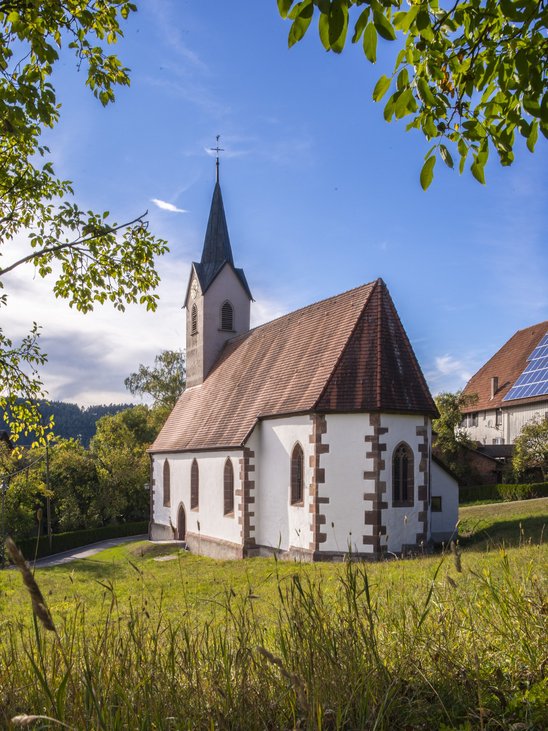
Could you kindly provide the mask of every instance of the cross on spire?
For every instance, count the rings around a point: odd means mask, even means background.
[[[210,148],[210,150],[216,152],[216,181],[218,184],[219,180],[219,152],[224,151],[224,148],[220,148],[219,144],[220,136],[221,135],[216,135],[216,140],[217,144],[215,148]]]

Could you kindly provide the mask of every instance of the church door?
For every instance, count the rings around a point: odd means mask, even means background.
[[[184,506],[181,504],[178,511],[177,528],[177,540],[184,541],[186,537],[186,516]]]

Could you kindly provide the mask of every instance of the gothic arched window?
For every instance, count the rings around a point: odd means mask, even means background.
[[[401,442],[394,451],[392,462],[392,500],[394,505],[406,506],[414,504],[414,466],[413,453],[408,444]]]
[[[234,474],[233,465],[231,459],[227,458],[224,467],[224,515],[232,514],[234,511]]]
[[[221,308],[221,330],[230,331],[234,331],[234,314],[233,307],[229,301],[225,301]]]
[[[294,447],[291,456],[290,478],[291,492],[291,504],[302,504],[304,499],[304,457],[303,450],[300,444],[298,442]]]
[[[169,462],[166,458],[163,465],[163,506],[170,506],[170,467]]]
[[[199,471],[198,464],[196,459],[194,459],[191,466],[191,484],[190,507],[192,509],[197,509],[199,504]]]
[[[191,314],[191,335],[193,335],[197,334],[198,330],[198,315],[196,303],[192,305]]]

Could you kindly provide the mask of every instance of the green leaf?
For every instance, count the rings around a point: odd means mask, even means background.
[[[442,158],[444,162],[449,168],[453,169],[454,163],[451,155],[449,151],[445,145],[441,144],[439,150],[440,148],[440,153]]]
[[[373,21],[379,35],[387,40],[392,41],[396,40],[396,35],[392,26],[388,20],[385,15],[378,11],[374,11],[373,16]]]
[[[414,101],[412,92],[410,88],[407,88],[399,93],[397,100],[395,100],[394,109],[395,115],[397,119],[401,119],[407,114],[414,110],[412,109]]]
[[[397,80],[397,86],[398,90],[402,90],[406,88],[409,84],[409,75],[407,69],[403,68],[398,75]]]
[[[417,83],[419,94],[423,102],[431,106],[434,106],[436,102],[436,99],[429,86],[429,85],[425,79],[419,76]]]
[[[293,0],[277,0],[278,7],[279,13],[282,18],[286,18],[293,2]]]
[[[373,23],[369,22],[365,29],[363,41],[363,47],[366,58],[372,63],[376,63],[377,36],[377,32]]]
[[[536,119],[535,121],[531,126],[531,131],[527,139],[527,147],[531,153],[533,153],[538,137],[539,123]]]
[[[484,164],[476,158],[471,167],[471,171],[476,180],[482,184],[485,184]]]
[[[420,183],[423,190],[426,191],[432,182],[436,159],[433,155],[427,158],[421,170],[420,177]]]
[[[370,12],[370,8],[368,7],[361,13],[356,22],[352,39],[352,43],[356,43],[360,38],[367,24]]]
[[[409,11],[405,13],[398,13],[398,21],[394,20],[394,25],[403,32],[406,33],[408,32],[411,25],[417,16],[421,7],[420,4],[415,4],[411,6]]]
[[[288,46],[291,47],[297,42],[301,40],[309,26],[312,19],[314,8],[311,0],[307,0],[300,4],[300,8],[293,22],[289,33],[288,42]]]
[[[373,98],[376,102],[380,101],[389,89],[391,83],[391,79],[383,75],[379,79],[376,84],[373,91]]]
[[[325,50],[329,51],[331,47],[329,39],[329,20],[327,14],[321,14],[319,20],[319,33],[320,39]]]
[[[348,26],[348,7],[340,0],[332,4],[329,16],[329,39],[331,50],[339,54],[344,48]]]
[[[539,118],[541,115],[539,102],[535,99],[530,97],[524,96],[523,99],[523,106],[526,111],[533,116]]]

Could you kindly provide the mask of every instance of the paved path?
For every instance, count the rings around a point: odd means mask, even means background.
[[[36,561],[35,566],[39,568],[47,567],[65,564],[75,560],[88,558],[104,550],[127,542],[143,540],[148,538],[147,534],[113,538],[85,546],[78,547],[67,551],[42,558]]]

